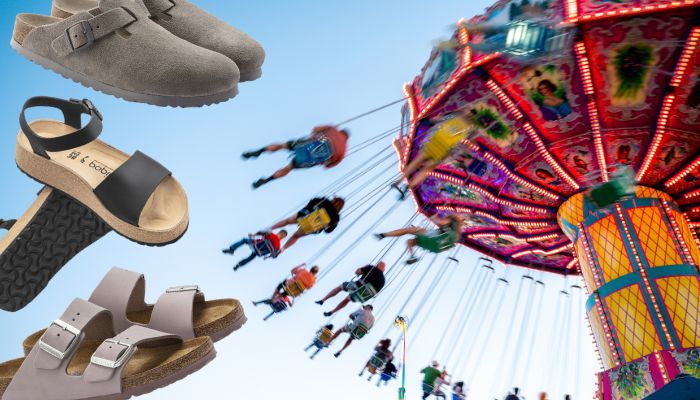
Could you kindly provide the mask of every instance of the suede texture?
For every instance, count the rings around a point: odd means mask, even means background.
[[[175,35],[192,43],[227,56],[237,64],[242,74],[252,73],[260,69],[265,59],[265,52],[259,43],[243,32],[231,26],[186,0],[141,0],[149,10],[154,20],[160,25]],[[53,0],[53,15],[64,18],[71,13],[94,8],[98,4],[93,0]]]
[[[169,31],[179,37],[197,45],[225,55],[235,62],[242,73],[248,73],[260,69],[265,59],[265,54],[261,45],[251,37],[191,3],[185,0],[173,0],[175,6],[164,12],[171,18],[160,15],[150,8],[149,3],[153,0],[142,0],[156,18],[155,21]]]
[[[224,92],[236,87],[240,74],[236,64],[227,57],[179,38],[151,20],[147,11],[138,0],[101,0],[99,4],[99,11],[93,13],[105,12],[120,6],[136,17],[136,21],[96,41],[90,45],[76,50],[62,57],[50,46],[53,40],[64,34],[65,30],[79,21],[91,19],[93,15],[85,10],[60,21],[36,27],[23,39],[22,46],[28,50],[97,81],[126,90],[139,93],[166,96],[203,96]]]

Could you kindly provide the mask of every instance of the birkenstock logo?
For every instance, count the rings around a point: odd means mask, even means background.
[[[89,165],[89,167],[100,173],[106,177],[107,176],[109,175],[114,171],[105,165],[97,161],[91,161]]]

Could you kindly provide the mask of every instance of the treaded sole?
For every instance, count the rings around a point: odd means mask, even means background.
[[[224,102],[234,97],[238,94],[238,86],[228,91],[205,96],[182,97],[154,95],[129,91],[112,86],[105,83],[93,80],[85,75],[75,71],[72,71],[46,58],[25,49],[17,42],[12,38],[9,45],[18,53],[39,66],[57,73],[64,77],[82,85],[104,93],[110,95],[129,101],[149,104],[158,106],[181,107],[200,107]]]
[[[18,311],[31,302],[48,284],[55,274],[78,253],[111,231],[110,227],[100,218],[86,207],[57,190],[53,190],[28,223],[0,255],[0,309],[8,311]]]
[[[120,236],[128,240],[137,244],[146,246],[151,247],[163,247],[174,243],[180,240],[187,232],[189,227],[189,222],[181,234],[172,240],[166,242],[158,243],[152,243],[140,241],[134,239],[122,234],[111,227],[105,223],[109,228]],[[54,191],[59,193],[75,202],[82,207],[89,210],[91,209],[79,201],[71,196],[45,183],[38,180],[24,171],[17,165],[16,165],[19,171],[32,180],[40,184],[50,188]],[[103,221],[104,221],[92,211],[90,211],[94,214]]]

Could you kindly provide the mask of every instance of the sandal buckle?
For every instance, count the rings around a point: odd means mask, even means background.
[[[71,98],[69,101],[84,106],[88,110],[90,114],[94,114],[96,116],[101,120],[103,120],[103,116],[93,103],[88,99],[81,99],[83,100]]]
[[[193,291],[200,292],[200,289],[198,285],[189,285],[185,286],[179,286],[168,288],[165,293],[173,293],[184,292]]]
[[[87,20],[81,20],[70,26],[64,30],[64,33],[68,42],[71,47],[72,51],[91,45],[95,40],[93,29],[89,21]],[[80,24],[82,30],[82,34],[85,36],[86,42],[76,47],[74,44],[69,31]]]
[[[128,343],[114,339],[106,339],[103,343],[109,343],[125,347],[124,351],[116,358],[118,359],[114,361],[99,357],[93,354],[90,362],[93,364],[112,369],[117,369],[130,359],[132,355],[136,352],[137,348],[134,344]]]
[[[61,320],[55,320],[51,325],[59,326],[64,332],[68,332],[74,335],[73,339],[69,343],[66,349],[62,351],[57,349],[43,341],[43,338],[39,340],[38,344],[39,348],[54,357],[62,361],[66,356],[69,353],[77,346],[81,334],[80,330],[65,322]]]

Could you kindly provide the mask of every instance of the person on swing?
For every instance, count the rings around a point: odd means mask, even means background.
[[[374,234],[378,241],[388,237],[398,237],[406,235],[413,235],[415,236],[407,241],[407,247],[411,257],[407,260],[407,264],[412,264],[418,261],[415,252],[415,246],[420,247],[433,252],[441,244],[436,242],[438,236],[447,233],[449,241],[453,246],[461,237],[463,229],[464,220],[459,214],[448,214],[445,218],[441,218],[436,215],[429,217],[439,227],[435,230],[430,230],[423,228],[412,226],[382,233]]]
[[[375,320],[373,313],[373,305],[366,304],[354,312],[349,316],[350,320],[347,324],[335,332],[330,342],[334,341],[343,333],[347,333],[351,335],[340,350],[334,354],[334,357],[338,358],[351,344],[354,339],[353,333],[358,327],[363,326],[368,331],[373,327]]]
[[[286,150],[292,153],[292,159],[290,163],[270,176],[261,178],[251,184],[255,190],[273,180],[282,178],[295,169],[303,169],[321,165],[327,168],[332,168],[340,164],[346,156],[349,133],[347,129],[340,130],[333,126],[324,125],[313,128],[312,133],[307,137],[289,141],[285,143],[274,143],[256,150],[244,152],[241,157],[245,160],[255,158],[266,152],[276,152],[282,150]]]
[[[431,118],[431,122],[437,123],[432,129],[433,133],[431,139],[424,144],[416,156],[403,170],[403,174],[409,182],[401,187],[403,177],[393,182],[391,186],[400,192],[400,200],[404,199],[410,190],[414,189],[427,179],[429,175],[436,167],[445,162],[459,152],[463,141],[469,137],[475,132],[472,109],[464,107],[458,110],[443,116]]]
[[[323,299],[316,301],[317,305],[318,304],[323,306],[324,302],[337,295],[342,291],[349,293],[333,310],[324,312],[324,316],[329,317],[346,306],[351,302],[351,298],[350,294],[358,290],[367,284],[371,284],[377,294],[385,286],[385,277],[384,272],[386,267],[384,261],[379,261],[376,266],[368,265],[357,269],[355,272],[357,279],[353,281],[347,281],[332,289]]]
[[[245,245],[250,246],[252,250],[249,256],[239,261],[232,269],[235,271],[249,263],[259,256],[269,256],[276,258],[280,252],[281,241],[287,236],[287,230],[280,230],[279,232],[275,233],[268,231],[262,231],[255,234],[259,237],[252,236],[244,238],[232,244],[227,248],[223,249],[221,253],[232,255],[234,254],[236,250]]]
[[[279,253],[285,251],[296,243],[302,237],[313,234],[320,234],[321,232],[330,233],[334,231],[340,221],[340,213],[343,208],[345,203],[343,199],[339,197],[335,197],[332,199],[323,197],[312,199],[300,210],[295,214],[276,223],[271,228],[272,230],[281,228],[293,224],[297,224],[299,228],[284,244]]]

